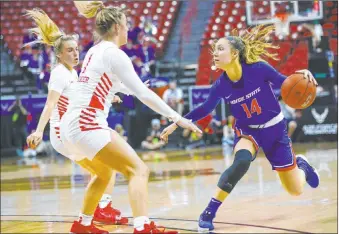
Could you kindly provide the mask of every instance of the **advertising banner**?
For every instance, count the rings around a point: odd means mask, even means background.
[[[47,96],[45,95],[34,95],[30,96],[28,95],[20,96],[22,104],[30,114],[40,114],[42,111],[46,102]],[[5,115],[9,115],[13,114],[8,111],[9,108],[15,101],[16,100],[14,96],[10,96],[8,97],[1,97],[0,105],[1,107],[1,116]]]
[[[337,141],[337,136],[338,132],[337,130],[338,124],[337,115],[338,117],[337,108],[335,105],[324,105],[320,106],[312,106],[302,111],[302,117],[298,121],[298,126],[300,130],[297,140],[302,142],[317,141]]]

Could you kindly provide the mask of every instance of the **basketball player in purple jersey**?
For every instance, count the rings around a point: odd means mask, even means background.
[[[267,51],[267,49],[277,49],[270,43],[265,38],[273,32],[274,26],[265,27],[260,25],[241,36],[231,36],[219,39],[214,46],[213,51],[215,66],[225,72],[213,84],[207,99],[204,103],[186,115],[185,118],[196,121],[204,117],[214,110],[222,98],[230,105],[231,111],[235,118],[234,162],[220,177],[215,195],[210,201],[208,205],[199,218],[199,231],[208,231],[214,229],[213,220],[219,207],[235,186],[248,170],[251,163],[255,158],[260,146],[272,166],[272,169],[277,171],[283,186],[288,193],[295,196],[300,195],[303,191],[303,187],[306,181],[313,189],[319,186],[319,176],[316,170],[311,166],[303,155],[295,155],[291,146],[291,141],[287,133],[286,124],[277,99],[272,90],[272,86],[280,89],[282,84],[286,77],[278,72],[261,58],[264,56],[276,59],[276,54]],[[177,127],[174,123],[162,131],[162,139],[167,141],[169,136]],[[301,70],[305,78],[317,85],[316,81],[308,70]]]

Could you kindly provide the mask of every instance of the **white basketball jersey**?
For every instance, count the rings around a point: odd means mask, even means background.
[[[59,139],[59,133],[60,121],[62,117],[67,110],[69,105],[69,99],[70,91],[69,87],[71,83],[77,80],[78,78],[77,72],[73,69],[72,71],[68,70],[63,64],[58,64],[51,72],[50,81],[49,79],[48,89],[60,93],[60,97],[56,106],[53,110],[50,120],[50,127],[55,129]]]
[[[82,131],[92,130],[107,127],[106,119],[108,115],[114,95],[118,92],[124,92],[125,87],[115,74],[113,74],[110,67],[106,66],[103,60],[106,49],[112,47],[117,48],[117,46],[110,42],[103,41],[90,49],[87,53],[85,57],[80,75],[77,82],[72,85],[72,104],[69,111],[78,113],[79,126]]]

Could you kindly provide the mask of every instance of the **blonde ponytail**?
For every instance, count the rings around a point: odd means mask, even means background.
[[[279,60],[278,58],[278,54],[276,53],[272,53],[267,50],[272,49],[277,49],[280,47],[273,45],[270,41],[269,43],[266,39],[270,34],[274,32],[275,28],[272,24],[271,26],[258,25],[251,30],[251,32],[247,31],[246,31],[244,35],[240,36],[240,37],[245,45],[245,56],[246,63],[250,64],[253,63],[260,61],[266,61],[262,58],[266,57],[275,60]]]
[[[73,40],[77,41],[78,37],[76,34],[72,35],[67,35],[61,31],[58,27],[48,16],[44,11],[38,8],[34,8],[33,10],[27,10],[25,15],[34,20],[37,27],[29,29],[29,32],[35,34],[38,39],[32,42],[23,45],[26,46],[38,43],[49,45],[54,47],[55,54],[57,55],[61,52],[62,46],[65,41]]]
[[[80,14],[87,18],[92,18],[96,16],[99,10],[104,8],[104,5],[102,1],[74,1],[74,3]]]
[[[113,7],[111,6],[105,7],[102,1],[74,1],[75,5],[80,13],[82,15],[87,18],[91,18],[95,17],[95,30],[94,37],[96,41],[100,40],[101,38],[107,34],[113,34],[116,33],[112,31],[112,25],[116,24],[120,24],[120,23],[125,12],[122,8],[118,7]]]
[[[260,25],[253,27],[251,31],[247,30],[240,35],[237,29],[232,30],[231,35],[226,37],[229,42],[233,48],[239,52],[239,57],[240,61],[249,64],[255,63],[261,61],[265,61],[265,58],[270,58],[274,60],[279,60],[277,53],[272,53],[271,49],[278,49],[280,46],[273,45],[271,42],[267,41],[267,37],[274,32],[274,26],[269,26]],[[212,45],[212,49],[211,54],[215,50],[216,40]]]
[[[61,38],[64,34],[65,33],[61,32],[57,25],[53,22],[43,10],[36,8],[32,9],[34,10],[26,10],[26,12],[25,16],[27,16],[32,19],[33,19],[37,27],[29,29],[29,32],[35,34],[38,38],[38,39],[29,44],[41,43],[49,45],[54,46],[57,40]],[[26,46],[27,44],[23,45]]]

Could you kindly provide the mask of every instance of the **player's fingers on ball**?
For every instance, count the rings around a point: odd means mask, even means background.
[[[314,80],[312,75],[309,71],[308,75],[309,79],[313,82],[314,82]]]
[[[306,71],[304,72],[303,73],[305,79],[309,79],[308,74]]]

